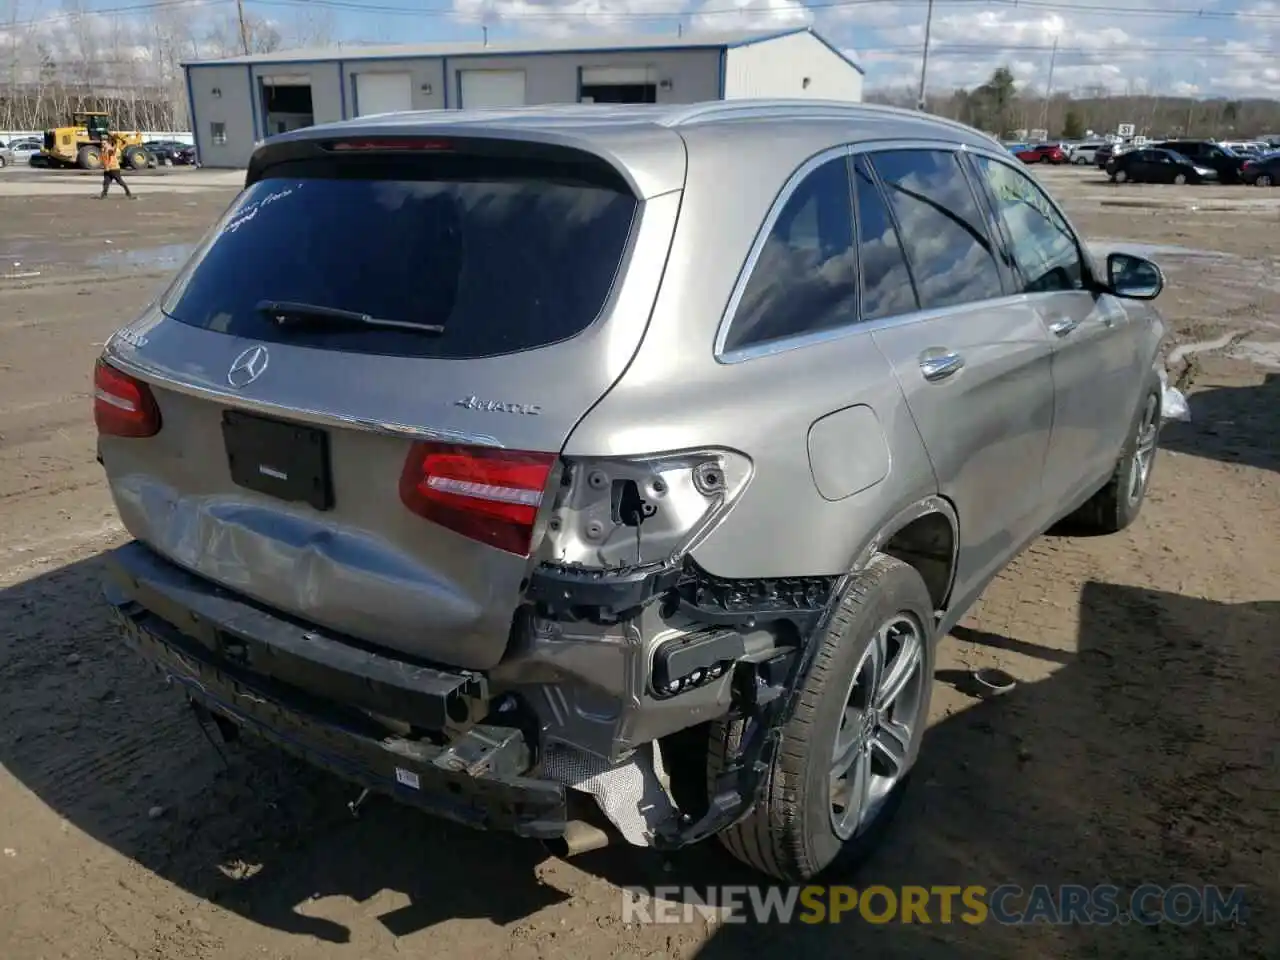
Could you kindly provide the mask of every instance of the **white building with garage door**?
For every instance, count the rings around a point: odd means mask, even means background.
[[[770,32],[696,33],[675,37],[640,35],[619,39],[584,37],[536,41],[351,47],[282,52],[184,64],[193,134],[201,163],[215,167],[245,166],[256,142],[269,136],[313,124],[387,112],[583,102],[634,103],[686,103],[739,97],[794,97],[861,101],[863,69],[810,28]]]

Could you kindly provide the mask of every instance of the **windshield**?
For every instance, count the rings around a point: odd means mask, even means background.
[[[163,298],[163,312],[186,324],[243,337],[355,352],[413,356],[480,357],[518,351],[557,342],[582,332],[600,314],[618,273],[638,205],[634,197],[614,186],[527,173],[495,171],[489,180],[475,163],[468,179],[424,177],[411,161],[393,160],[354,167],[327,165],[330,176],[312,176],[315,162],[296,162],[249,187],[229,210]],[[444,330],[437,336],[347,324],[280,325],[258,308],[264,301],[297,303]]]

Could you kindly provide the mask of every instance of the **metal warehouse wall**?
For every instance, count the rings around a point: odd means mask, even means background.
[[[506,56],[470,56],[448,58],[447,65],[450,88],[449,107],[459,107],[458,71],[467,69],[524,70],[526,74],[526,97],[529,104],[579,102],[579,70],[600,67],[653,67],[659,81],[669,81],[669,87],[658,86],[657,97],[658,103],[686,103],[719,98],[720,53],[718,49],[671,50],[650,51],[604,51],[597,53],[533,54]]]
[[[685,103],[719,99],[721,86],[721,51],[717,49],[667,49],[650,51],[616,51],[507,55],[470,55],[446,58],[425,58],[213,65],[188,66],[194,135],[202,164],[212,167],[244,167],[256,142],[266,135],[260,95],[260,80],[280,76],[309,76],[315,123],[326,123],[359,115],[355,92],[357,74],[409,72],[413,77],[412,93],[414,109],[459,108],[459,71],[468,69],[525,70],[527,103],[577,103],[581,70],[596,67],[651,67],[659,82],[658,102]],[[214,123],[225,124],[227,143],[214,145],[211,130]]]
[[[247,65],[236,64],[219,66],[193,66],[188,68],[188,90],[191,101],[192,132],[200,160],[205,165],[219,167],[240,167],[246,164],[256,138],[254,123],[251,71]],[[213,144],[210,126],[215,123],[225,124],[226,145]]]
[[[765,97],[795,97],[852,101],[862,101],[863,77],[859,70],[811,32],[793,34],[727,50],[724,94],[726,98]]]

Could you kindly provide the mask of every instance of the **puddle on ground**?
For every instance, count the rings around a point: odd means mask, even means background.
[[[1157,261],[1163,258],[1223,260],[1238,259],[1232,255],[1220,252],[1175,245],[1164,245],[1114,239],[1090,239],[1089,244],[1096,253],[1104,255],[1109,252],[1123,252]]]
[[[1272,370],[1280,370],[1280,342],[1241,341],[1228,351],[1230,356],[1249,361],[1259,366]]]
[[[99,268],[132,270],[136,269],[177,268],[183,264],[193,251],[195,244],[187,243],[181,243],[149,247],[128,247],[116,245],[86,261],[89,266]]]
[[[1189,355],[1222,349],[1229,346],[1239,335],[1238,333],[1229,333],[1215,339],[1195,342],[1179,345],[1169,352],[1166,362],[1171,365],[1180,362]]]
[[[108,270],[175,270],[185,262],[195,247],[194,243],[180,243],[144,246],[137,246],[130,239],[104,242],[98,251],[90,254],[82,244],[37,240],[13,240],[0,244],[0,279],[41,271],[52,267],[85,266],[91,269]]]

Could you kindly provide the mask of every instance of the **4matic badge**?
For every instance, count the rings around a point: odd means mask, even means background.
[[[468,410],[494,412],[525,415],[539,415],[541,411],[541,406],[537,404],[531,404],[482,400],[473,395],[466,398],[455,401],[456,405]]]

